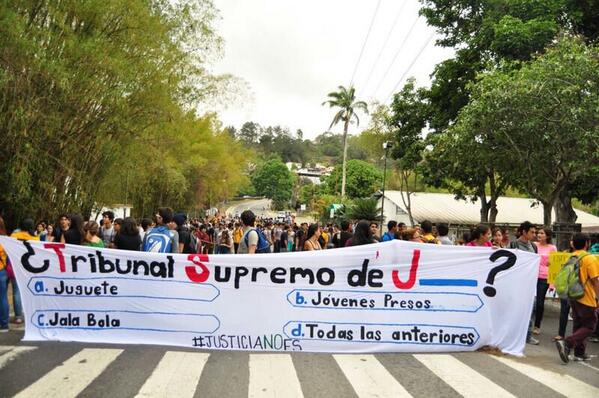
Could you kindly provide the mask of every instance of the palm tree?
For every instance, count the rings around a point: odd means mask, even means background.
[[[331,108],[336,107],[340,108],[338,112],[335,115],[330,126],[330,129],[340,121],[344,122],[343,143],[342,183],[341,190],[341,196],[345,198],[346,174],[347,142],[348,127],[354,118],[357,126],[359,123],[359,119],[355,111],[360,109],[366,113],[368,113],[367,104],[363,101],[356,101],[355,94],[355,88],[351,85],[348,90],[343,86],[339,86],[337,92],[332,92],[328,94],[329,100],[325,101],[322,105],[329,105]]]

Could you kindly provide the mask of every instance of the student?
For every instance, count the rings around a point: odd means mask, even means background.
[[[503,235],[501,228],[494,228],[492,234],[492,243],[493,247],[500,248],[505,248],[506,246],[504,242]]]
[[[141,250],[142,240],[139,234],[139,229],[137,223],[135,219],[131,217],[128,217],[123,220],[119,233],[115,236],[113,244],[114,244],[115,248],[122,250],[139,251]]]
[[[0,332],[9,332],[9,313],[8,290],[8,275],[7,270],[8,258],[4,249],[0,244]],[[4,220],[0,215],[0,236],[7,236]]]
[[[169,228],[168,224],[173,220],[173,209],[166,207],[162,207],[158,209],[156,216],[156,226],[146,233],[143,242],[143,251],[159,253],[178,253],[178,248],[179,244],[178,239],[178,234]]]
[[[114,212],[110,211],[106,211],[102,213],[102,225],[100,228],[100,237],[104,243],[104,247],[110,247],[114,240],[116,233],[114,228],[113,223],[115,217]]]
[[[346,241],[346,246],[355,246],[369,244],[378,242],[372,235],[372,230],[368,221],[362,220],[357,223],[354,229],[354,233],[352,237]]]
[[[587,234],[577,233],[572,238],[572,245],[574,249],[573,255],[580,257],[580,281],[584,288],[584,296],[577,300],[570,300],[570,305],[572,309],[573,325],[573,333],[562,340],[556,341],[557,349],[561,360],[565,363],[569,363],[569,353],[574,348],[574,361],[588,361],[591,357],[586,354],[586,340],[596,327],[597,321],[597,299],[599,296],[599,261],[594,255],[588,255],[587,251],[590,245],[590,239]]]
[[[303,250],[306,251],[318,250],[322,250],[321,243],[320,245],[319,239],[321,235],[321,230],[320,226],[316,223],[309,225],[307,233],[307,238],[304,244]]]
[[[230,232],[228,229],[223,229],[221,233],[220,243],[219,254],[230,254],[232,249],[233,243]]]
[[[536,335],[540,335],[540,328],[544,313],[544,307],[546,295],[549,287],[547,280],[548,274],[549,254],[558,250],[551,242],[552,233],[550,229],[546,227],[542,227],[537,232],[537,242],[534,242],[538,253],[541,257],[537,282],[536,298],[534,327],[532,333]]]
[[[251,210],[245,210],[241,215],[241,221],[243,228],[244,234],[240,242],[239,247],[239,254],[255,254],[259,238],[257,231],[256,233],[255,225],[256,217]]]
[[[437,224],[438,241],[443,245],[454,245],[454,242],[448,237],[449,229],[448,224],[444,223]]]
[[[440,243],[435,237],[432,232],[433,231],[433,227],[431,221],[427,220],[423,220],[421,224],[421,228],[422,232],[421,238],[423,243],[429,243],[438,244]]]
[[[13,322],[16,324],[21,324],[24,322],[23,317],[23,311],[19,287],[13,272],[8,265],[7,267],[7,272],[9,276],[9,282],[12,286],[13,292],[13,306],[15,317]],[[35,231],[34,230],[35,226],[34,221],[30,218],[24,218],[19,225],[20,231],[12,233],[10,237],[21,240],[39,240],[39,237],[34,235]]]
[[[192,240],[192,233],[189,228],[185,225],[187,220],[187,215],[180,213],[175,214],[173,219],[176,226],[176,230],[178,234],[179,238],[179,253],[191,254],[195,253]]]
[[[234,248],[234,252],[237,253],[241,239],[243,235],[243,230],[239,222],[235,222],[234,226],[233,237]]]
[[[422,238],[418,229],[416,228],[408,228],[403,231],[401,236],[403,241],[409,241],[417,243],[423,243]]]
[[[388,230],[383,236],[382,241],[384,242],[393,240],[396,238],[396,234],[398,229],[397,224],[398,226],[397,221],[391,220],[387,223]]]
[[[490,241],[491,235],[491,231],[489,227],[480,223],[479,225],[472,230],[470,234],[470,242],[467,243],[466,246],[477,247],[492,247],[492,243]]]
[[[98,224],[94,221],[87,221],[83,226],[84,236],[82,245],[87,246],[105,248],[104,241],[98,236],[100,228]]]
[[[509,248],[516,249],[533,253],[537,253],[537,248],[532,242],[536,235],[536,228],[533,224],[528,221],[524,221],[519,227],[517,232],[518,238],[514,241],[510,242]],[[532,336],[532,330],[533,326],[532,319],[532,313],[531,316],[531,320],[528,327],[526,343],[533,345],[538,345],[540,341]]]
[[[62,243],[78,245],[82,245],[84,237],[83,226],[84,223],[83,218],[80,214],[72,214],[69,216],[70,224],[68,229],[63,231],[60,241]]]
[[[378,242],[382,241],[379,235],[379,230],[378,223],[374,222],[371,222],[370,224],[370,228],[372,232],[372,238]]]

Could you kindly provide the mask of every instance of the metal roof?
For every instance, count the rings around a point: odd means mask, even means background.
[[[480,201],[472,202],[471,197],[467,200],[456,200],[454,194],[414,192],[411,196],[412,215],[415,221],[429,220],[434,223],[441,222],[452,224],[476,224],[480,222]],[[500,197],[497,202],[498,213],[495,224],[506,224],[517,225],[527,220],[538,225],[543,224],[543,207],[533,199],[527,198]],[[575,223],[580,223],[584,229],[599,227],[599,217],[578,209],[574,209],[578,217]],[[400,191],[385,191],[385,197],[397,206],[405,211],[405,206]],[[555,221],[555,210],[551,219]]]

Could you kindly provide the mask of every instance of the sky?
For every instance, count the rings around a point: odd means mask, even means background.
[[[305,138],[313,138],[328,130],[335,111],[322,105],[330,91],[336,91],[339,85],[349,86],[352,81],[357,91],[357,98],[370,103],[374,101],[390,103],[392,92],[398,91],[409,77],[416,78],[418,85],[430,86],[429,76],[437,63],[453,56],[453,50],[435,46],[436,33],[418,14],[419,0],[269,0],[214,0],[222,18],[216,26],[225,43],[224,57],[214,65],[214,73],[230,73],[245,81],[249,88],[249,98],[217,111],[225,126],[232,125],[239,129],[245,121],[255,121],[263,126],[278,125],[289,128],[292,133],[301,128]],[[357,133],[368,126],[368,116],[360,117],[360,126],[350,126],[350,133]],[[331,130],[340,133],[343,127],[339,124]],[[364,45],[371,24],[370,35]]]

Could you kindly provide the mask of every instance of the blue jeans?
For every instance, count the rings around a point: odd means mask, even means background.
[[[23,313],[20,293],[19,288],[17,284],[16,279],[9,279],[10,284],[12,285],[13,299],[13,304],[15,316],[15,318],[21,318],[23,317]]]
[[[5,269],[0,270],[0,328],[8,328],[9,316],[8,291],[7,287],[8,280],[7,273]]]

